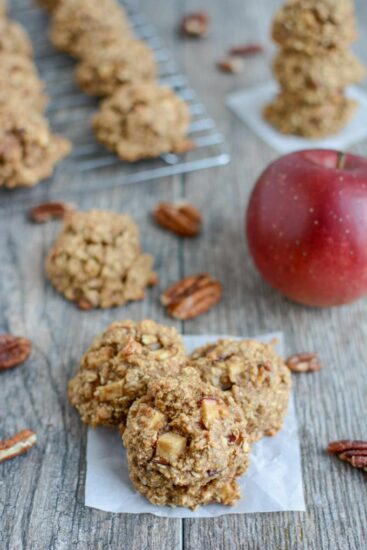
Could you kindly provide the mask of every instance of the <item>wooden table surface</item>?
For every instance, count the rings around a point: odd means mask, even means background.
[[[0,222],[0,289],[1,295],[0,330],[29,336],[35,345],[32,357],[25,366],[1,374],[0,399],[1,437],[27,427],[37,431],[39,442],[29,455],[0,465],[0,548],[12,550],[86,549],[223,549],[364,549],[367,543],[367,483],[363,474],[326,455],[325,448],[329,441],[338,438],[367,438],[367,378],[366,374],[367,302],[362,300],[353,305],[331,310],[307,309],[291,303],[269,288],[260,278],[251,263],[243,235],[243,216],[249,193],[257,176],[276,155],[225,108],[224,101],[227,93],[268,80],[272,47],[268,38],[270,18],[281,0],[186,1],[182,0],[141,0],[140,4],[174,52],[189,80],[228,139],[233,161],[226,167],[85,195],[78,200],[81,208],[101,207],[130,212],[140,225],[144,248],[154,254],[160,278],[160,286],[148,292],[145,301],[112,310],[83,313],[61,298],[46,281],[43,270],[45,255],[59,228],[58,224],[31,226],[22,212],[8,217],[2,212]],[[222,303],[203,317],[184,323],[174,323],[182,333],[218,333],[249,336],[275,330],[284,330],[288,351],[317,350],[326,368],[317,374],[293,377],[302,453],[302,466],[307,512],[225,516],[221,518],[194,520],[162,519],[149,515],[112,514],[84,507],[87,431],[67,401],[66,388],[81,355],[95,335],[113,321],[124,318],[140,319],[148,317],[164,323],[169,322],[159,304],[159,294],[167,285],[185,275],[207,269],[223,282],[225,290]],[[188,198],[204,212],[206,229],[198,240],[181,241],[153,226],[149,214],[158,201]],[[233,76],[219,73],[214,64],[230,45],[248,41],[268,43],[268,55],[247,61],[244,74]],[[175,27],[182,13],[199,7],[209,10],[213,20],[213,31],[206,41],[184,41],[176,36]],[[365,0],[357,0],[361,37],[355,48],[367,64],[367,6]],[[366,142],[353,149],[366,154]]]

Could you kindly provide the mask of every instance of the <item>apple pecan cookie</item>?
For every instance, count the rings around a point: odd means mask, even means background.
[[[76,71],[76,80],[80,87],[89,95],[102,96],[107,96],[112,94],[119,86],[136,81],[153,80],[157,72],[156,66],[152,50],[142,41],[131,38],[122,38],[119,43],[110,44],[102,48],[90,48],[89,52],[79,64]]]
[[[291,381],[289,370],[270,344],[261,343],[253,340],[220,340],[214,344],[209,344],[198,349],[191,355],[190,365],[197,369],[202,379],[232,396],[235,401],[241,406],[247,423],[247,428],[251,441],[255,441],[266,435],[275,435],[281,428],[287,411]]]
[[[349,0],[288,0],[285,6],[280,9],[274,19],[272,31],[273,38],[282,48],[301,51],[312,55],[327,48],[337,47],[341,48],[354,41],[357,35],[353,1]]]
[[[306,102],[297,95],[286,92],[281,92],[274,101],[266,106],[264,112],[264,118],[277,129],[284,134],[292,134],[312,138],[320,138],[335,134],[339,132],[353,116],[357,107],[357,102],[346,98],[342,93],[328,94],[321,103],[316,102],[314,103]]]
[[[124,86],[116,91],[112,96],[104,100],[92,123],[97,139],[108,148],[117,153],[120,158],[131,162],[146,158],[154,158],[165,152],[183,152],[193,146],[186,136],[188,129],[190,118],[187,104],[183,101],[169,88],[161,86],[153,82],[140,82]]]
[[[28,57],[32,57],[33,53],[33,49],[29,38],[22,26],[5,18],[0,19],[0,52],[5,52],[13,54],[19,54]]]
[[[51,40],[55,47],[76,57],[80,57],[83,53],[84,49],[80,50],[80,40],[85,37],[89,37],[91,46],[95,41],[95,33],[103,31],[106,34],[117,31],[126,36],[130,36],[131,32],[122,6],[112,0],[98,0],[98,2],[90,2],[90,0],[62,0],[53,14],[50,34]]]
[[[163,378],[150,382],[147,394],[135,402],[130,409],[123,437],[123,441],[127,451],[130,478],[136,489],[155,505],[184,506],[194,509],[201,505],[215,502],[227,505],[233,505],[240,497],[238,485],[236,479],[245,472],[248,466],[249,445],[246,429],[246,424],[241,409],[235,402],[231,395],[201,381],[195,369],[185,368],[180,376]]]
[[[10,101],[6,104],[0,105],[0,185],[10,188],[22,186],[33,186],[52,174],[55,166],[70,150],[70,143],[65,139],[51,132],[46,120],[36,110],[24,108],[21,100]]]
[[[113,323],[102,335],[96,338],[81,360],[78,373],[69,384],[69,397],[71,402],[78,410],[83,421],[92,426],[111,426],[124,425],[129,408],[134,401],[146,393],[148,381],[160,376],[177,375],[186,359],[183,342],[175,328],[160,325],[150,320],[144,320],[138,323],[129,320]]]
[[[141,251],[138,227],[130,216],[102,210],[93,210],[88,212],[72,212],[66,216],[63,228],[47,257],[46,270],[50,280],[56,289],[68,299],[75,302],[81,309],[104,308],[123,305],[127,301],[143,299],[146,286],[155,284],[155,274],[152,270],[153,258]]]
[[[8,53],[0,52],[0,104],[8,103],[10,97],[12,101],[16,98],[19,102],[19,105],[26,105],[41,112],[45,109],[48,99],[44,91],[44,86],[38,75],[36,67],[30,59],[20,54]]]

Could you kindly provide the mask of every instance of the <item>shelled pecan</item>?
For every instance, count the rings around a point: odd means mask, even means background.
[[[222,59],[217,62],[217,67],[223,72],[233,74],[238,74],[244,71],[244,65],[243,61],[239,58],[234,56],[230,56]]]
[[[25,338],[8,334],[0,334],[0,371],[12,368],[26,361],[31,353],[32,345],[31,341]]]
[[[180,24],[181,34],[185,36],[197,38],[202,38],[206,37],[209,33],[210,27],[210,21],[209,16],[206,12],[202,11],[198,11],[196,12],[190,13],[184,16]]]
[[[44,223],[50,220],[57,219],[63,219],[67,213],[75,210],[75,206],[73,204],[64,202],[47,202],[38,205],[34,207],[30,210],[29,215],[30,220],[36,223]]]
[[[317,354],[308,352],[306,353],[298,353],[291,356],[286,360],[286,364],[291,371],[300,373],[307,372],[314,372],[320,370],[322,367],[322,365]]]
[[[328,447],[328,453],[337,455],[340,460],[347,462],[356,468],[363,469],[367,472],[367,441],[359,440],[338,440],[330,443]]]
[[[172,317],[182,320],[189,320],[202,314],[210,309],[219,302],[222,296],[222,286],[220,282],[209,275],[210,274],[203,273],[189,276],[176,283],[167,289],[161,296],[161,301],[162,305],[166,306],[169,313]]]
[[[0,440],[0,463],[11,459],[21,455],[27,452],[37,443],[37,438],[36,433],[28,429],[26,429],[19,432],[12,437],[4,440]]]
[[[246,57],[262,53],[264,52],[264,47],[260,44],[254,43],[251,43],[247,44],[241,44],[237,46],[233,47],[228,51],[231,56]]]
[[[163,227],[183,237],[194,237],[200,233],[202,224],[202,216],[199,210],[192,205],[186,202],[174,203],[163,202],[158,205],[153,214],[155,221]]]

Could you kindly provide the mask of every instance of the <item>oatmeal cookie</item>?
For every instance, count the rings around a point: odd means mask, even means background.
[[[110,95],[114,93],[119,86],[136,81],[145,81],[154,80],[157,73],[157,69],[152,50],[141,40],[122,38],[119,42],[103,48],[91,48],[90,52],[79,64],[76,70],[76,80],[79,86],[89,95],[102,97]]]
[[[5,19],[0,19],[0,52],[5,52],[13,54],[19,54],[28,57],[32,57],[33,53],[33,49],[29,38],[22,26],[14,22],[8,20],[4,18]]]
[[[135,402],[130,409],[123,437],[123,441],[127,451],[130,478],[136,489],[155,505],[184,506],[194,510],[201,505],[215,502],[231,506],[240,498],[239,489],[236,479],[246,471],[248,466],[249,444],[245,422],[241,409],[229,394],[201,381],[195,369],[185,368],[180,376],[163,378],[149,382],[147,394]]]
[[[349,0],[289,0],[287,4],[278,11],[273,23],[272,34],[273,38],[282,48],[302,51],[306,53],[313,54],[325,48],[344,46],[354,41],[357,35],[353,1]]]
[[[9,98],[19,101],[19,104],[24,104],[37,110],[43,112],[47,104],[48,98],[44,91],[44,86],[39,77],[36,67],[30,59],[22,55],[0,52],[0,104],[9,103]]]
[[[307,103],[297,95],[281,92],[272,103],[268,104],[264,110],[264,118],[279,131],[285,134],[292,134],[312,138],[322,138],[327,136],[336,134],[344,128],[344,127],[353,116],[357,107],[357,102],[346,98],[340,92],[326,97],[322,103]]]
[[[131,32],[122,6],[112,0],[98,0],[98,2],[90,2],[90,0],[63,0],[54,13],[52,20],[50,38],[55,47],[72,55],[78,58],[84,52],[80,50],[80,40],[85,37],[89,37],[90,43],[94,43],[95,33],[102,31],[107,34],[112,31],[119,32],[125,36],[130,36]]]
[[[120,158],[131,162],[146,158],[154,158],[165,152],[183,152],[188,149],[190,143],[186,136],[188,129],[190,118],[188,107],[172,90],[152,82],[129,84],[117,90],[113,95],[102,102],[100,109],[93,118],[92,123],[97,139],[108,148],[117,153]]]
[[[365,75],[365,69],[361,62],[352,53],[347,50],[334,49],[327,50],[322,54],[315,56],[310,56],[302,52],[283,50],[276,56],[273,67],[275,75],[282,88],[294,94],[298,94],[306,102],[319,103],[324,101],[325,97],[338,90],[343,89],[347,86],[363,79]]]
[[[72,212],[65,221],[64,227],[50,251],[46,264],[47,273],[54,287],[68,299],[75,302],[81,309],[106,308],[122,305],[129,300],[142,300],[147,285],[152,284],[154,275],[152,271],[153,258],[141,251],[139,239],[139,229],[130,216],[103,210],[94,210],[87,212]]]
[[[174,328],[160,325],[150,320],[144,320],[138,323],[129,320],[113,323],[102,335],[96,338],[81,360],[78,373],[69,383],[69,398],[71,402],[78,410],[82,421],[94,427],[103,425],[108,426],[124,425],[129,408],[135,400],[145,394],[149,380],[160,376],[177,375],[186,359],[183,342],[181,337]]]
[[[218,342],[204,346],[194,351],[189,364],[198,370],[202,379],[232,396],[242,409],[247,423],[247,430],[252,441],[256,441],[265,435],[275,435],[282,427],[287,410],[291,383],[291,377],[288,369],[271,345],[262,343],[252,340],[219,340]]]
[[[22,186],[34,186],[42,180],[52,175],[55,165],[70,152],[70,141],[51,132],[47,122],[40,113],[32,109],[23,108],[23,103],[14,100],[0,106],[0,186],[11,188]]]

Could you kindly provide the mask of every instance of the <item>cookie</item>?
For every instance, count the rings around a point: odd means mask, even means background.
[[[188,105],[183,101],[170,89],[151,82],[129,84],[118,90],[110,97],[103,101],[99,110],[93,118],[92,123],[97,139],[112,151],[116,152],[121,159],[132,162],[141,159],[158,157],[161,153],[172,152],[184,152],[192,145],[186,137],[190,120]]]
[[[198,348],[191,356],[190,365],[197,369],[203,381],[223,390],[226,394],[231,395],[237,404],[242,408],[247,424],[247,430],[251,440],[255,441],[266,435],[274,435],[281,429],[287,411],[291,381],[289,370],[275,351],[272,346],[252,340],[224,340]]]
[[[127,451],[129,474],[134,487],[152,503],[157,505],[184,506],[195,510],[198,506],[215,502],[232,506],[240,496],[236,478],[243,474],[248,467],[249,443],[242,411],[230,395],[200,380],[195,369],[185,368],[180,376],[163,378],[149,382],[147,394],[132,405],[129,411],[126,428],[123,435],[123,442]]]
[[[113,323],[102,335],[96,338],[81,360],[78,373],[69,384],[69,398],[71,402],[77,409],[83,421],[92,426],[115,426],[125,424],[127,414],[130,407],[135,400],[146,393],[148,382],[154,378],[162,376],[177,375],[186,359],[186,356],[182,339],[175,328],[160,325],[150,320],[144,320],[138,323],[128,320]]]
[[[30,59],[19,54],[4,53],[0,52],[0,104],[8,103],[10,98],[13,100],[17,99],[20,104],[25,104],[43,113],[48,101],[48,98],[45,93],[43,84],[38,75],[36,67]]]
[[[328,48],[345,46],[354,41],[357,35],[353,1],[349,0],[289,0],[287,4],[278,11],[273,22],[272,33],[273,39],[284,49],[298,50],[305,53],[313,54]]]
[[[153,258],[141,251],[139,239],[139,229],[130,216],[103,210],[93,210],[88,212],[74,212],[68,216],[61,232],[49,253],[46,264],[46,269],[50,280],[56,289],[63,294],[65,298],[74,302],[82,309],[119,307],[130,300],[142,300],[147,285],[152,284],[154,275],[152,271]]]
[[[98,2],[91,2],[88,0],[63,0],[54,12],[51,25],[50,38],[55,47],[76,57],[80,56],[80,40],[84,38],[84,49],[86,37],[89,37],[91,46],[94,42],[94,37],[97,32],[103,32],[107,34],[112,31],[116,32],[120,32],[122,36],[130,36],[131,32],[122,6],[112,0],[98,0]]]
[[[52,175],[54,169],[57,163],[69,153],[71,147],[69,141],[51,132],[47,122],[36,110],[26,108],[25,103],[10,99],[7,104],[0,105],[0,186],[11,188],[22,186],[34,186],[42,180]]]
[[[89,95],[101,97],[111,95],[122,85],[136,81],[154,80],[157,73],[157,69],[152,50],[142,41],[133,39],[121,38],[120,41],[103,48],[91,48],[88,55],[79,64],[76,71],[76,80],[79,86]]]
[[[321,103],[307,103],[295,95],[283,92],[278,95],[274,101],[266,106],[264,110],[264,118],[279,131],[285,134],[290,134],[297,135],[309,138],[322,138],[327,136],[336,134],[341,131],[353,116],[358,105],[356,101],[350,100],[344,97],[340,92],[329,96]]]
[[[4,52],[14,54],[22,55],[28,57],[32,57],[33,53],[33,49],[29,37],[21,25],[6,19],[0,19],[0,53]]]
[[[364,67],[360,61],[352,53],[347,50],[334,48],[327,50],[322,54],[314,56],[310,56],[301,52],[285,50],[281,51],[275,58],[273,68],[275,76],[283,89],[294,94],[298,94],[300,98],[302,97],[306,102],[317,103],[324,101],[325,97],[338,90],[344,89],[348,85],[361,81],[364,77],[366,72]]]

